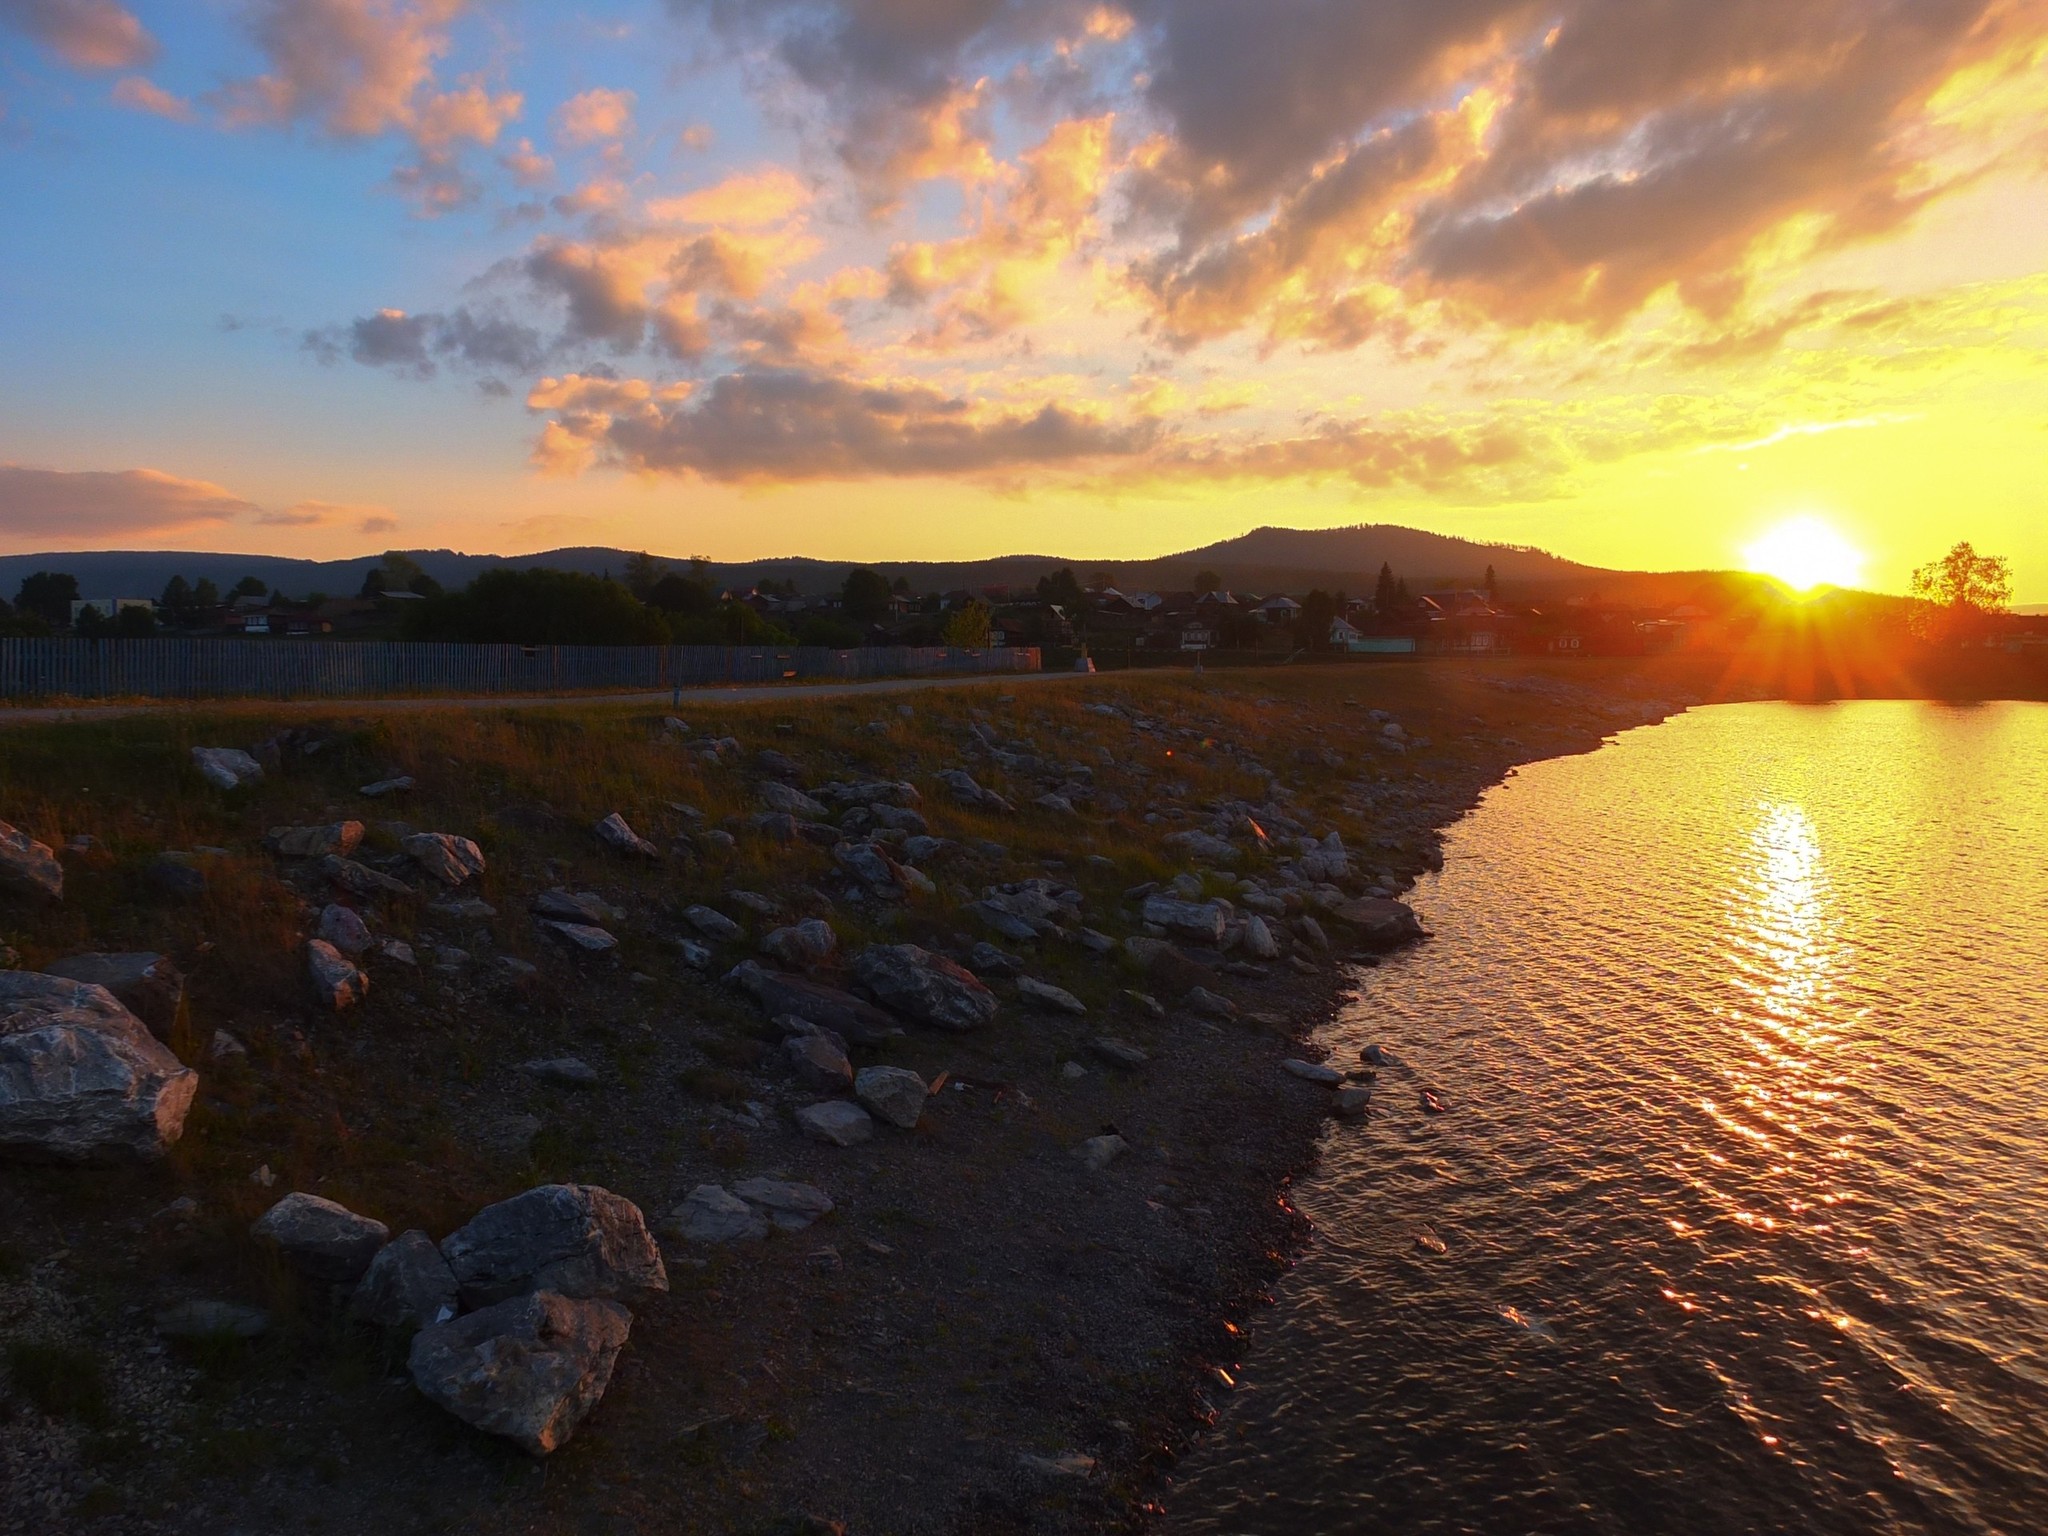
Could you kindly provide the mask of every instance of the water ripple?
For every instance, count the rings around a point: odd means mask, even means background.
[[[1385,1043],[1409,1063],[1366,1127],[1333,1132],[1320,1173],[1297,1192],[1320,1237],[1248,1344],[1241,1391],[1168,1500],[1171,1528],[1187,1532],[1764,1533],[2034,1533],[2048,1526],[2048,842],[2048,706],[1720,706],[1624,736],[1601,753],[1528,767],[1450,834],[1445,873],[1417,894],[1437,943],[1357,978],[1358,999],[1331,1032],[1339,1055]],[[1413,1106],[1421,1085],[1444,1092],[1452,1113],[1430,1118]]]

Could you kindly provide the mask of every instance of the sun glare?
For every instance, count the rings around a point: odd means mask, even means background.
[[[1852,586],[1859,580],[1865,557],[1831,525],[1815,517],[1801,517],[1780,524],[1749,545],[1743,554],[1749,570],[1775,578],[1795,591],[1805,593],[1823,585],[1842,587]]]

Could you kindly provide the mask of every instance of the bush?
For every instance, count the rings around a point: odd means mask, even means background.
[[[408,638],[502,644],[659,645],[670,641],[669,626],[661,614],[639,602],[619,583],[583,574],[539,568],[525,571],[498,569],[482,573],[464,591],[433,597],[413,606],[407,615]]]

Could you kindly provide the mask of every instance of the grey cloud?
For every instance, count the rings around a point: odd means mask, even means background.
[[[224,522],[257,509],[218,485],[149,469],[69,472],[0,464],[0,535],[94,539],[159,533]]]
[[[0,0],[0,22],[27,34],[77,68],[105,70],[142,67],[155,59],[159,47],[134,14],[112,0]]]
[[[965,474],[1071,463],[1140,453],[1153,439],[1152,428],[1109,427],[1050,403],[1033,410],[991,414],[977,412],[967,400],[922,386],[877,386],[801,370],[765,369],[722,376],[689,401],[659,404],[587,424],[605,458],[624,467],[661,472],[694,472],[720,482]]]
[[[529,373],[545,363],[547,350],[537,330],[502,315],[479,314],[464,306],[449,312],[412,314],[388,309],[341,326],[306,332],[300,345],[326,365],[339,362],[344,355],[365,366],[387,368],[402,375],[423,380],[434,377],[442,363],[483,371],[504,370]]]

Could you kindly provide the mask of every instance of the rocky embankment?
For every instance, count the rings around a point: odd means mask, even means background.
[[[203,1529],[318,1509],[353,1528],[426,1509],[447,1529],[633,1529],[1072,1530],[1121,1524],[1229,1379],[1236,1324],[1299,1232],[1278,1193],[1332,1118],[1369,1135],[1373,1071],[1324,1065],[1301,1043],[1340,1000],[1347,968],[1423,935],[1402,894],[1439,856],[1435,831],[1516,762],[1671,709],[1530,673],[1368,705],[1324,682],[1100,685],[1027,708],[900,707],[879,720],[607,720],[578,784],[575,742],[447,744],[433,726],[292,729],[246,750],[208,739],[166,764],[184,809],[130,812],[103,831],[0,823],[0,883],[15,969],[0,972],[0,1208],[11,1219],[0,1293],[10,1415],[0,1426],[8,1528]],[[74,948],[67,883],[126,938],[161,932],[164,949]],[[222,839],[164,846],[167,818]],[[528,1485],[505,1454],[568,1470]]]

